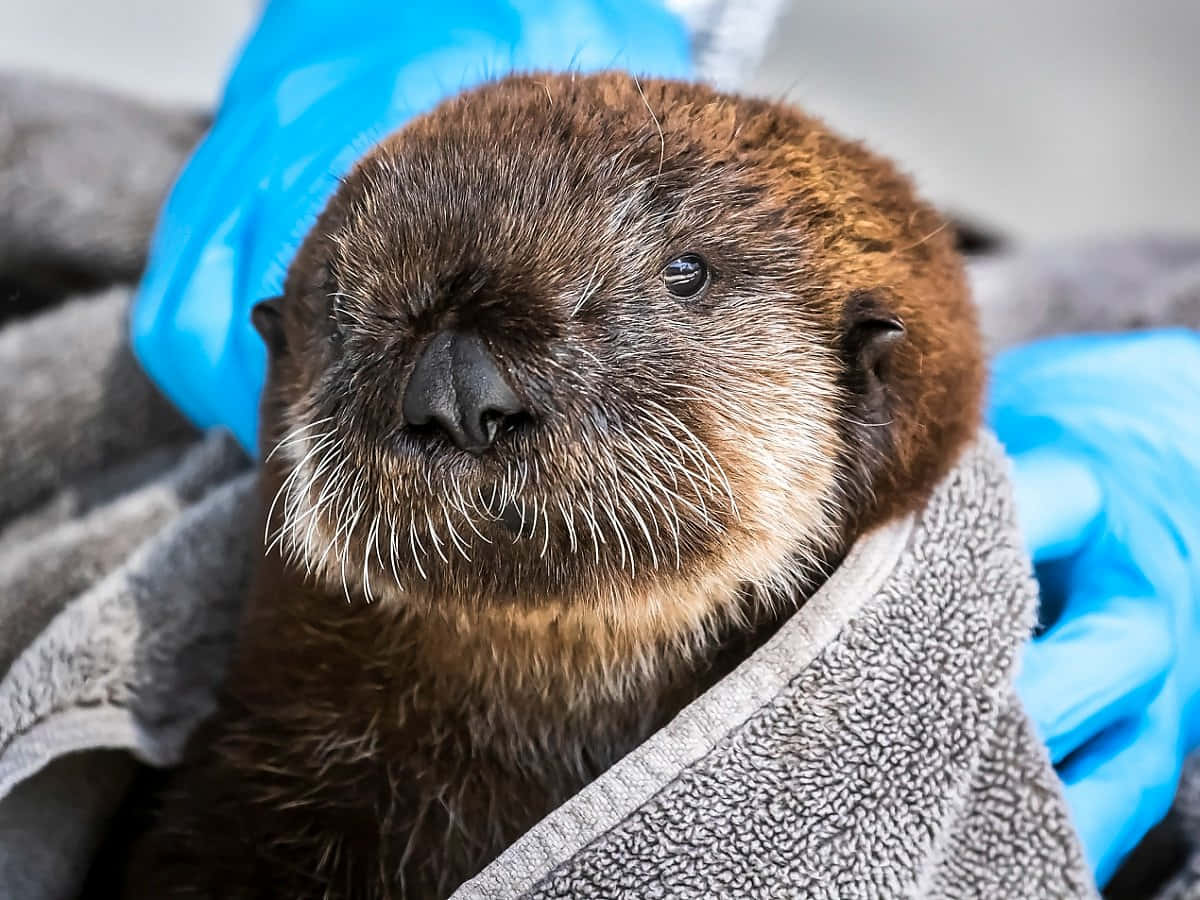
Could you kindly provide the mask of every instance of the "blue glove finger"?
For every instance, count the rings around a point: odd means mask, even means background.
[[[1142,716],[1122,723],[1100,734],[1060,769],[1066,801],[1086,856],[1100,885],[1106,883],[1126,856],[1150,828],[1166,814],[1172,802],[1180,775],[1178,698],[1174,679],[1170,679]]]
[[[1035,563],[1066,557],[1078,552],[1087,542],[1102,516],[1104,505],[1103,493],[1094,470],[1077,454],[1067,454],[1056,448],[1040,447],[1012,455],[1015,497],[1020,529]]]
[[[1176,657],[1171,582],[1147,576],[1163,567],[1160,558],[1147,559],[1146,549],[1159,546],[1155,541],[1130,542],[1107,525],[1107,515],[1122,511],[1124,520],[1151,538],[1161,530],[1151,516],[1120,503],[1108,502],[1090,465],[1066,449],[1046,449],[1018,455],[1014,470],[1019,499],[1067,511],[1043,518],[1042,536],[1057,553],[1067,547],[1082,544],[1067,563],[1067,590],[1055,625],[1028,646],[1016,687],[1056,763],[1112,723],[1142,712],[1158,692]],[[1047,581],[1043,578],[1043,604],[1058,598],[1047,598]],[[1067,489],[1052,494],[1056,482]]]
[[[1200,340],[1190,331],[1166,331],[1129,335],[1080,336],[1047,340],[1002,354],[994,363],[990,419],[1008,450],[1019,457],[1014,468],[1021,525],[1036,559],[1049,632],[1034,641],[1016,685],[1063,776],[1073,819],[1100,884],[1106,881],[1124,857],[1169,808],[1184,756],[1200,737],[1200,650],[1200,385]]]
[[[1145,598],[1111,598],[1091,612],[1067,619],[1040,638],[1026,645],[1016,687],[1038,732],[1050,751],[1053,762],[1058,763],[1098,733],[1122,720],[1142,713],[1161,689],[1173,659],[1171,634],[1166,614],[1160,605],[1146,602]],[[1044,690],[1045,685],[1054,685],[1056,690]]]

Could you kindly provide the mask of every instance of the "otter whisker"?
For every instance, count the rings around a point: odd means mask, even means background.
[[[379,541],[380,530],[383,523],[380,510],[377,510],[374,517],[373,524],[373,528],[375,533],[374,546],[376,561],[378,564],[380,572],[386,572],[386,565],[382,556],[382,551]]]
[[[332,443],[332,434],[324,433],[315,439],[316,442],[283,481],[274,496],[265,519],[264,541],[270,541],[270,527],[277,504],[281,498],[287,495],[293,483],[299,480],[310,458],[315,454],[323,451],[327,445]],[[284,527],[281,523],[280,530]]]
[[[672,470],[679,472],[689,484],[695,497],[695,502],[685,499],[679,494],[680,499],[693,509],[707,522],[710,518],[710,514],[705,499],[705,492],[701,487],[695,476],[700,473],[693,473],[692,469],[678,461],[672,461],[671,466]],[[711,482],[706,482],[706,486],[711,490]]]
[[[640,469],[631,480],[631,486],[662,515],[669,529],[671,525],[671,516],[666,506],[660,498],[659,491],[662,487],[657,475],[648,469]],[[651,514],[651,521],[654,526],[656,538],[662,538],[659,515],[652,512],[648,506],[646,511]]]
[[[710,458],[715,465],[715,471],[722,484],[732,513],[737,517],[737,509],[732,490],[723,469],[711,452],[686,426],[664,408],[663,412],[681,428],[689,438],[689,442],[684,442],[662,423],[656,420],[651,420],[652,425],[686,455],[700,464],[703,471],[694,473],[703,479],[711,495],[717,492],[713,480],[714,466],[710,464]],[[686,467],[681,470],[687,478],[692,481],[693,487],[697,492],[697,499],[704,505],[703,497],[691,477],[690,470]],[[660,406],[652,401],[648,401],[650,405]]]
[[[620,556],[619,568],[624,569],[627,557],[626,548],[628,540],[627,534],[613,510],[610,502],[606,500],[601,503],[602,509],[613,526],[617,539]],[[628,556],[631,576],[635,575],[632,548],[630,544]]]
[[[649,528],[626,491],[618,490],[613,492],[617,500],[617,506],[627,508],[637,521],[645,535],[648,548],[651,554],[654,568],[658,567],[656,544],[649,532]],[[610,480],[613,486],[635,484],[638,479],[636,475],[631,475],[616,457],[609,456],[606,461]],[[632,543],[626,536],[630,554],[631,566],[631,574],[633,574],[633,561],[634,557]],[[656,523],[656,533],[658,528]]]
[[[309,436],[305,438],[314,442],[298,461],[293,466],[291,471],[281,484],[281,488],[294,484],[306,470],[309,462],[315,454],[322,453],[337,441],[333,430]]]
[[[572,348],[576,351],[589,358],[599,367],[603,367],[603,363],[599,357],[589,349],[581,345]]]
[[[462,491],[461,482],[453,481],[452,486],[454,503],[453,508],[476,536],[485,543],[490,544],[490,540],[480,532],[474,521],[477,509],[473,500],[469,503]]]
[[[367,546],[363,555],[362,574],[363,587],[368,605],[372,603],[374,599],[370,584],[369,561],[372,547],[374,547],[378,557],[377,535],[378,537],[379,518],[377,513],[373,518],[371,527],[368,532]],[[380,565],[382,569],[382,559]]]
[[[468,546],[464,541],[452,524],[449,514],[444,504],[439,501],[443,518],[448,528],[451,542],[455,548],[468,563],[472,560],[467,552]]]
[[[683,423],[676,419],[679,426],[685,433],[700,452],[705,460],[703,464],[707,472],[709,461],[715,470],[728,500],[730,511],[735,518],[740,518],[735,496],[723,466],[718,458],[708,445],[701,441]]]
[[[332,500],[337,500],[334,512],[335,529],[329,541],[329,546],[336,555],[338,538],[350,520],[349,515],[357,495],[357,483],[353,480],[351,470],[347,468],[334,487],[330,498],[332,507]]]
[[[635,519],[640,527],[646,540],[647,546],[651,555],[653,569],[657,569],[659,564],[655,541],[651,536],[649,529],[644,519],[637,509],[637,505],[626,495],[621,498],[626,508]]]
[[[569,511],[569,507],[560,499],[557,504],[568,532],[569,543],[571,553],[575,554],[577,550],[577,538],[573,520],[573,516]]]
[[[410,513],[409,541],[413,560],[422,579],[427,581],[428,577],[421,563],[421,557],[424,553],[424,548],[421,546],[421,553],[418,555],[418,548],[420,541],[416,534],[415,519],[415,511]]]
[[[680,540],[680,523],[677,509],[672,499],[674,492],[666,487],[651,466],[646,463],[638,469],[639,477],[633,480],[635,487],[653,504],[662,512],[666,524],[672,534],[677,570],[681,563]],[[639,451],[639,458],[643,460],[646,458],[640,452],[641,448],[634,444],[630,445]],[[656,514],[654,520],[657,530],[658,518]],[[667,499],[665,504],[662,498]]]
[[[389,515],[388,527],[389,531],[389,557],[391,573],[396,584],[402,591],[403,589],[397,566],[397,530],[395,515],[393,513]]]
[[[520,479],[519,484],[514,491],[514,495],[524,492],[528,483],[529,475],[529,467],[526,457],[521,457],[518,462],[518,470],[520,474]]]
[[[545,526],[544,537],[540,555],[540,558],[544,559],[548,548],[550,536],[550,522],[548,508],[548,502],[543,498],[542,507],[543,515]]]
[[[430,537],[436,554],[441,560],[443,564],[449,564],[449,560],[442,551],[442,542],[438,536],[432,519],[426,508],[424,515],[428,528],[428,532]]]
[[[319,494],[316,503],[312,506],[303,546],[310,549],[313,545],[314,533],[317,526],[324,514],[326,505],[332,503],[335,497],[340,494],[342,482],[349,478],[349,473],[345,457],[341,457],[331,475],[327,476],[326,481]],[[311,575],[315,567],[314,561],[311,554],[306,554],[306,572]]]
[[[475,515],[479,510],[474,501],[474,497],[471,498],[470,509],[467,508],[466,500],[460,492],[458,495],[460,505],[459,510],[462,517],[466,524],[479,539],[488,545],[494,543],[481,532],[475,523]],[[456,491],[460,491],[460,488],[456,485]]]
[[[425,490],[426,496],[435,496],[436,492],[435,487],[432,481],[431,474],[428,468],[422,467],[421,473],[424,481],[426,492]]]
[[[710,533],[719,534],[725,530],[718,520],[714,517],[702,502],[698,505],[686,496],[668,490],[667,494],[687,509],[699,516],[700,522]]]
[[[519,513],[519,519],[518,528],[512,542],[515,544],[522,538],[526,519],[525,508],[525,499],[518,501],[512,501],[513,505],[517,506]]]
[[[677,389],[681,393],[668,399],[676,401],[694,398],[702,398],[712,403],[715,407],[720,408],[729,404],[729,397],[722,398],[715,391],[696,385],[691,385],[670,381],[661,381],[659,386]]]
[[[499,517],[504,508],[513,501],[512,485],[515,484],[515,477],[513,472],[511,463],[507,463],[505,469],[504,475],[499,485],[498,498],[493,498],[494,505],[492,507],[493,515]]]
[[[304,432],[330,421],[335,417],[328,416],[297,427],[289,431],[284,437],[279,440],[264,459],[264,463],[270,461],[278,451],[284,447],[300,441],[304,436]],[[327,434],[330,432],[325,432],[322,434]]]
[[[676,473],[684,469],[677,460],[670,457],[662,447],[660,443],[654,440],[639,426],[633,426],[632,431],[632,436],[640,452],[649,453],[660,462],[669,475],[673,486],[678,490],[679,481]]]
[[[355,501],[353,517],[348,519],[344,519],[337,529],[331,542],[331,546],[336,546],[339,534],[344,532],[344,537],[341,551],[337,555],[341,580],[348,604],[352,602],[346,576],[346,568],[351,540],[366,507],[367,497],[359,498],[359,489],[360,481],[355,483],[346,504],[347,508]],[[339,516],[343,515],[339,508]]]
[[[645,498],[649,500],[666,516],[668,512],[662,502],[658,498],[656,490],[648,482],[653,479],[654,486],[661,487],[661,483],[644,450],[636,440],[630,440],[620,446],[622,455],[631,454],[635,457],[635,465],[631,472],[630,482],[637,491]],[[655,527],[656,536],[661,537],[658,515],[653,515],[652,520]]]
[[[597,259],[586,284],[569,313],[569,318],[574,318],[582,309],[594,292],[593,283],[599,271],[601,259]]]
[[[593,514],[592,516],[581,504],[579,509],[589,527],[589,531],[591,536],[594,550],[594,561],[598,566],[600,559],[600,553],[599,546],[602,539],[602,535],[598,535],[598,527]]]
[[[669,516],[673,541],[676,571],[681,569],[680,530],[681,527],[678,515],[678,511],[668,496]]]
[[[342,439],[339,435],[334,440],[322,453],[320,460],[309,476],[304,491],[296,494],[292,499],[295,505],[298,505],[308,497],[312,489],[330,466],[336,461],[335,472],[339,470],[344,458],[341,453],[342,447]]]
[[[601,527],[596,507],[596,495],[594,489],[589,488],[588,495],[588,510],[591,520],[596,526],[600,543],[607,546],[607,541],[602,527]]]
[[[655,401],[647,399],[646,404],[654,407],[683,433],[689,444],[681,444],[700,464],[704,468],[706,477],[711,477],[710,468],[710,460],[722,479],[732,505],[733,501],[732,492],[719,462],[709,448],[676,415]]]
[[[271,544],[266,548],[269,553],[277,544],[286,554],[289,559],[295,560],[303,555],[303,549],[299,543],[297,535],[306,520],[314,521],[319,509],[315,504],[309,504],[305,510],[301,513],[297,511],[300,504],[299,493],[295,496],[289,496],[285,511],[285,522],[280,528]],[[312,479],[309,478],[305,486],[305,491],[309,492],[312,488]],[[287,539],[287,547],[283,546]]]

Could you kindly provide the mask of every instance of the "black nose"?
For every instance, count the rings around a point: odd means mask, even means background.
[[[504,379],[493,358],[478,336],[444,331],[435,336],[421,354],[407,386],[403,402],[403,415],[407,424],[416,427],[435,425],[461,449],[477,454],[483,453],[494,443],[501,427],[524,413],[522,404]]]

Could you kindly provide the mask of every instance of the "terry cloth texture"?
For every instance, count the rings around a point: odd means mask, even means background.
[[[657,734],[536,827],[455,896],[464,900],[515,898],[902,897],[1087,897],[1094,893],[1048,759],[1016,700],[1011,680],[1016,652],[1032,626],[1037,591],[1015,526],[1003,454],[986,436],[962,460],[915,521],[900,521],[865,537],[819,592],[763,648]]]
[[[1003,458],[991,437],[982,434],[921,514],[867,536],[819,594],[755,655],[634,753],[540,824],[458,894],[462,897],[1023,897],[1092,895],[1052,769],[1011,692],[1014,652],[1029,630],[1035,589],[1013,523]],[[249,464],[225,434],[197,435],[142,377],[125,339],[129,287],[72,297],[75,286],[121,279],[113,257],[140,259],[149,224],[188,143],[171,140],[181,116],[144,110],[119,98],[87,94],[94,130],[78,129],[79,93],[52,83],[0,77],[0,197],[16,197],[25,183],[47,196],[8,206],[0,217],[0,246],[40,247],[52,265],[10,264],[0,250],[0,282],[22,286],[36,269],[32,302],[0,331],[0,898],[74,897],[137,760],[160,766],[175,761],[188,734],[212,706],[249,574],[255,499]],[[1119,308],[1149,324],[1187,323],[1200,307],[1200,243],[1141,242],[1008,256],[974,268],[989,338],[995,347],[1060,325],[1127,327],[1136,319],[1108,320],[1114,259],[1124,259]],[[32,138],[54,151],[64,173],[94,168],[88,187],[107,194],[91,200],[121,222],[140,223],[115,243],[93,219],[59,214],[77,207],[78,178],[31,178]],[[123,167],[172,145],[176,156],[156,164],[157,186],[131,191],[105,165]],[[1200,836],[1200,775],[1190,768],[1175,816],[1185,837]],[[1200,892],[1200,859],[1179,871],[1167,897],[1183,898]],[[139,110],[137,129],[102,128],[132,106]],[[1054,297],[1057,320],[1031,320],[1040,298]]]

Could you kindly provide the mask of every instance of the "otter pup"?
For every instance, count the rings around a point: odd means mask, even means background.
[[[291,264],[283,296],[258,305],[253,316],[271,351],[262,413],[264,550],[220,710],[196,736],[127,886],[130,897],[430,898],[447,896],[530,827],[660,727],[804,602],[859,534],[919,506],[977,426],[983,374],[975,320],[950,230],[890,164],[793,109],[688,84],[614,74],[510,77],[453,98],[380,143],[345,179]]]

